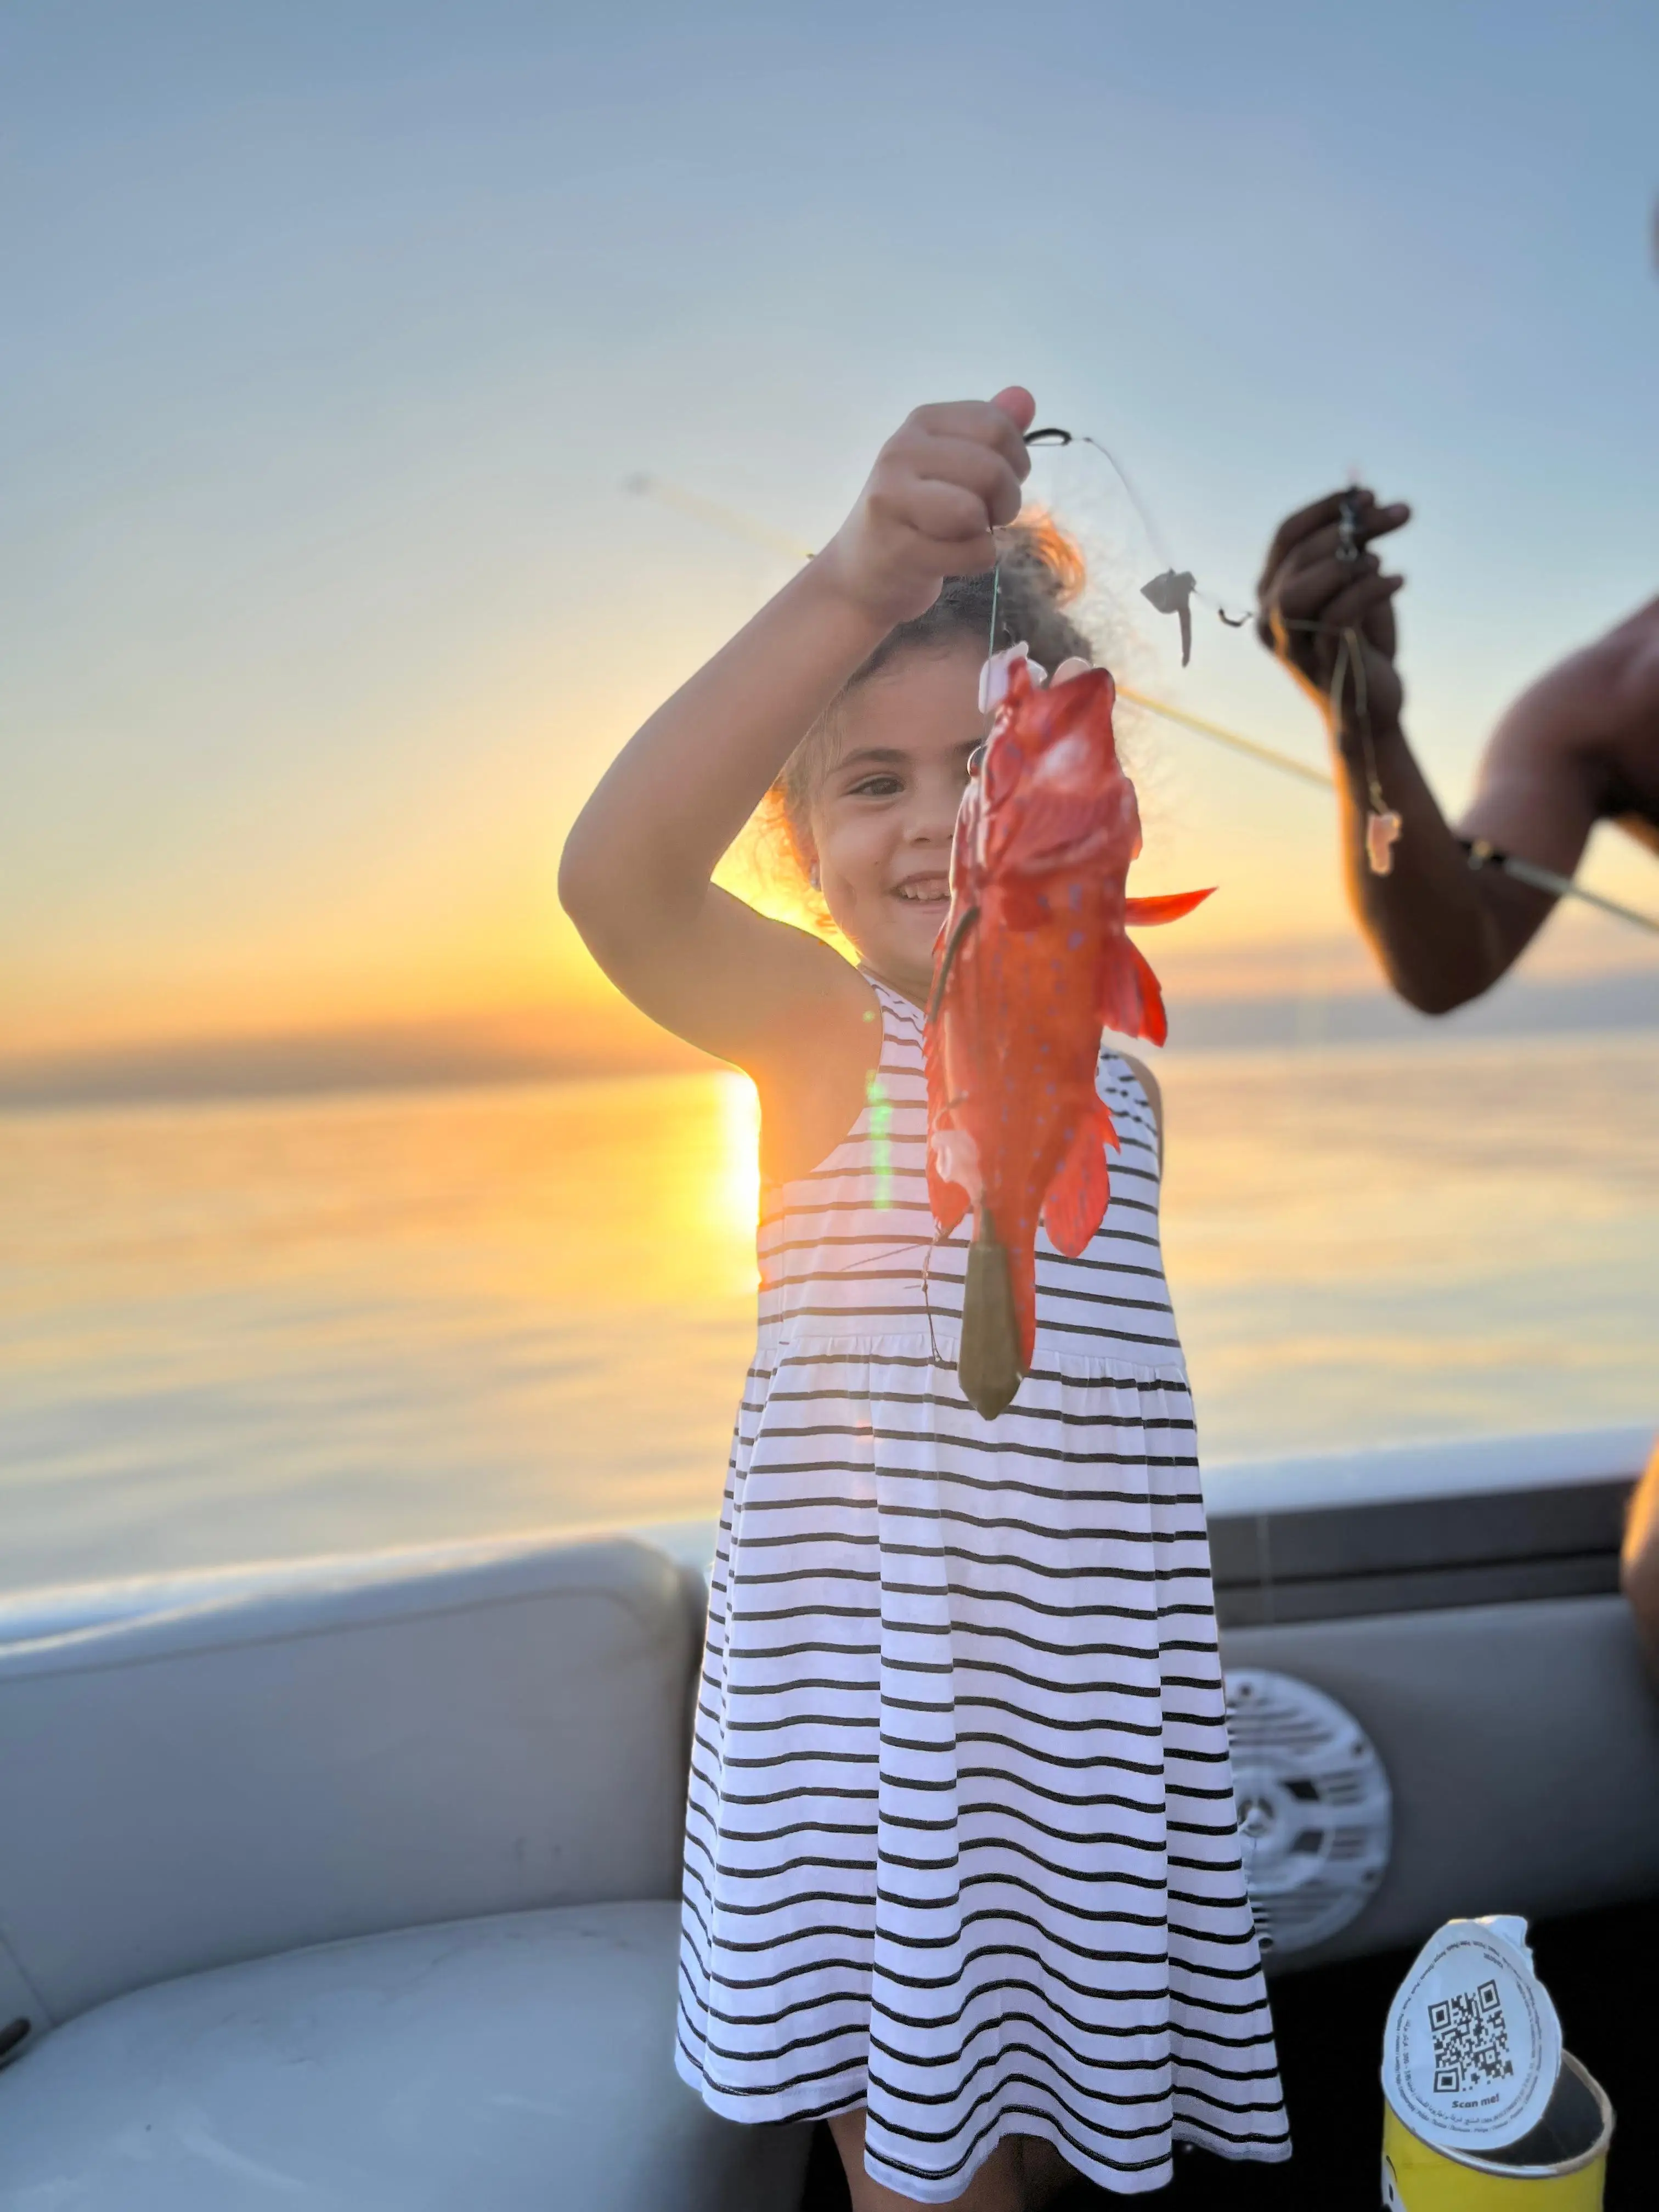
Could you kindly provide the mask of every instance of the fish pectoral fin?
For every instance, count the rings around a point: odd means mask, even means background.
[[[1057,1250],[1072,1258],[1082,1255],[1103,1219],[1109,1200],[1109,1178],[1105,1159],[1105,1146],[1118,1146],[1117,1135],[1109,1112],[1102,1103],[1097,1111],[1085,1116],[1073,1138],[1042,1203],[1042,1221],[1048,1237]]]
[[[1170,923],[1183,917],[1194,910],[1213,892],[1213,886],[1199,891],[1126,898],[1124,921],[1127,927],[1142,927]]]
[[[971,1205],[977,1203],[983,1188],[977,1152],[969,1133],[939,1125],[930,1134],[926,1164],[930,1203],[937,1227],[942,1237],[951,1236]]]
[[[1155,975],[1144,956],[1125,938],[1109,945],[1103,969],[1097,1016],[1103,1026],[1121,1035],[1142,1038],[1161,1046],[1167,1037],[1167,1020],[1161,990]]]
[[[944,1178],[930,1158],[927,1175],[931,1209],[939,1237],[951,1236],[969,1210],[969,1194],[958,1185]]]

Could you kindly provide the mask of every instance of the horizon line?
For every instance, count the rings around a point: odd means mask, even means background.
[[[717,1071],[730,1065],[656,1027],[626,1017],[571,1025],[568,1015],[543,1008],[510,1015],[444,1017],[227,1037],[191,1037],[15,1055],[0,1060],[0,1112],[440,1090]],[[1171,1048],[1176,1053],[1302,1048],[1365,1042],[1425,1043],[1442,1038],[1608,1032],[1659,1028],[1659,970],[1638,970],[1584,978],[1544,980],[1512,976],[1480,1000],[1447,1016],[1427,1017],[1401,1004],[1380,981],[1332,989],[1211,994],[1184,1000]]]

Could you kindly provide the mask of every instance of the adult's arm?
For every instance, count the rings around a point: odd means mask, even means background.
[[[1571,877],[1595,820],[1612,816],[1655,849],[1659,849],[1659,599],[1655,599],[1548,670],[1516,699],[1498,720],[1480,764],[1475,795],[1462,824],[1464,833]]]
[[[1339,790],[1345,870],[1356,912],[1395,989],[1425,1012],[1442,1013],[1482,994],[1507,970],[1547,918],[1554,899],[1492,868],[1472,868],[1460,838],[1477,839],[1570,877],[1598,817],[1623,811],[1623,763],[1646,741],[1659,763],[1659,601],[1550,671],[1512,703],[1495,728],[1480,764],[1474,801],[1456,829],[1448,823],[1413,758],[1404,729],[1392,599],[1404,580],[1384,572],[1371,544],[1409,519],[1404,505],[1379,506],[1369,491],[1333,494],[1287,519],[1275,537],[1261,582],[1261,635],[1318,703],[1329,732]],[[1385,805],[1401,817],[1390,873],[1373,873],[1364,850],[1373,772]],[[1339,521],[1344,499],[1355,501],[1357,559],[1338,559]],[[1360,673],[1349,669],[1334,700],[1344,629],[1358,636]]]

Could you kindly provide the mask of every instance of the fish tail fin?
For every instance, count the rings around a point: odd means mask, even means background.
[[[1127,898],[1125,902],[1125,924],[1129,927],[1142,927],[1170,923],[1184,917],[1212,895],[1214,886],[1199,891]]]
[[[1105,1158],[1105,1146],[1117,1147],[1119,1139],[1109,1110],[1103,1103],[1082,1121],[1074,1133],[1043,1200],[1042,1222],[1050,1240],[1059,1252],[1073,1258],[1082,1254],[1098,1228],[1109,1202],[1109,1177]]]

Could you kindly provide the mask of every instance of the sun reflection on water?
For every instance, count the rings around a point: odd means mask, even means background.
[[[761,1108],[756,1086],[749,1078],[734,1071],[717,1075],[720,1154],[715,1173],[709,1179],[709,1195],[713,1209],[726,1237],[741,1236],[751,1256],[758,1216],[761,1183],[759,1161]]]
[[[556,1085],[9,1117],[0,1155],[0,1586],[517,1529],[714,1515],[755,1331],[759,1103],[744,1076],[714,1072]],[[1165,1248],[1208,1458],[1452,1433],[1652,1419],[1659,1314],[1658,1037],[1633,1035],[1166,1059],[1170,1135]]]

